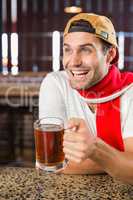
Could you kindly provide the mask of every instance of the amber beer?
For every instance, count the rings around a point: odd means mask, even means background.
[[[58,120],[58,124],[57,121],[53,122],[53,117],[48,124],[47,122],[49,121],[44,120],[43,119],[42,124],[38,124],[38,126],[36,122],[34,133],[35,135],[35,140],[36,158],[36,163],[37,167],[43,169],[47,171],[54,171],[54,170],[59,168],[59,166],[63,164],[64,160],[63,146],[63,142],[64,128],[62,123]]]

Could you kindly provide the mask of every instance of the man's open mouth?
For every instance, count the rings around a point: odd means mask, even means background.
[[[77,71],[71,70],[71,72],[75,78],[84,78],[88,73],[88,71]]]

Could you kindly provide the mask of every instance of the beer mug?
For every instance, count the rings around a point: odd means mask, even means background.
[[[35,145],[36,161],[36,168],[42,169],[43,170],[47,172],[54,172],[59,169],[64,167],[65,163],[65,158],[63,150],[63,142],[64,128],[64,124],[62,119],[54,117],[47,117],[36,121],[34,124]]]

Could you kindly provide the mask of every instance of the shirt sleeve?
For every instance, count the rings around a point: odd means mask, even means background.
[[[66,118],[65,106],[64,103],[63,96],[60,90],[61,87],[57,86],[59,85],[58,81],[52,74],[48,74],[44,79],[42,83],[40,88],[39,99],[39,118],[48,117],[59,117],[63,119],[64,121]]]
[[[122,114],[121,118],[122,122],[122,136],[124,140],[124,138],[133,137],[133,87],[132,87],[122,96],[121,105],[121,113],[122,111],[121,115]]]

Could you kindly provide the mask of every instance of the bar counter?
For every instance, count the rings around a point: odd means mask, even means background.
[[[114,180],[110,176],[106,175],[71,175],[51,174],[47,174],[42,171],[31,168],[26,168],[4,167],[0,167],[0,200],[40,200],[98,200],[133,200],[133,186],[124,184]]]

